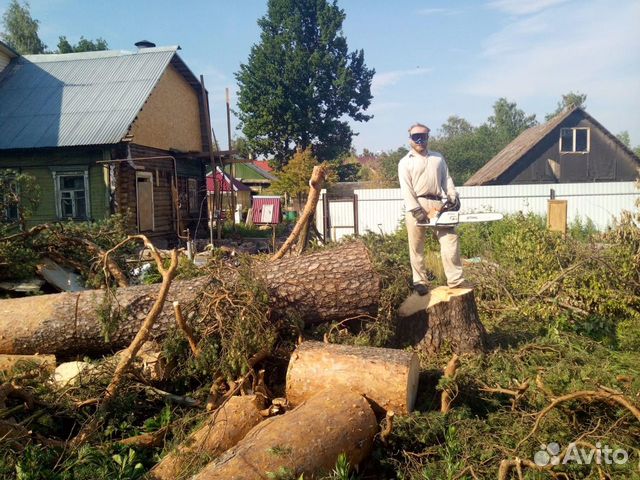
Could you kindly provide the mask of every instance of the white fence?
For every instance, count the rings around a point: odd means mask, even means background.
[[[598,229],[605,230],[623,210],[635,210],[635,202],[640,196],[640,190],[636,189],[635,182],[608,182],[606,183],[587,183],[457,187],[462,203],[461,212],[493,211],[506,214],[520,212],[527,213],[531,212],[545,216],[547,212],[547,202],[554,191],[556,199],[567,200],[567,214],[569,223],[578,218],[582,220],[590,219]],[[336,200],[329,198],[329,235],[331,239],[337,240],[344,236],[368,231],[390,233],[395,231],[404,213],[404,208],[399,189],[363,189],[354,191],[354,197],[358,200],[348,199]],[[324,233],[323,213],[325,202],[319,201],[316,214],[317,224],[320,233]]]

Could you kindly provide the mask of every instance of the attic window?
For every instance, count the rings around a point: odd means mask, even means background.
[[[560,134],[560,153],[587,153],[590,149],[590,128],[562,128]]]

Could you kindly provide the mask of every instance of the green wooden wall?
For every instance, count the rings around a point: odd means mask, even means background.
[[[107,167],[102,164],[96,164],[97,161],[110,158],[108,149],[97,148],[84,150],[73,149],[39,150],[33,150],[22,152],[0,152],[0,168],[8,168],[15,169],[35,177],[40,189],[40,201],[36,211],[29,221],[30,226],[41,223],[58,221],[56,213],[54,180],[52,174],[52,167],[59,166],[74,166],[83,167],[88,166],[89,178],[90,220],[100,220],[106,218],[110,212],[108,197],[108,182]]]

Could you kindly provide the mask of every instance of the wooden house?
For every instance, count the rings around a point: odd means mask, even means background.
[[[205,168],[208,162],[209,142],[206,91],[178,54],[179,47],[156,47],[148,42],[140,42],[136,52],[111,51],[15,56],[0,74],[0,168],[15,169],[34,176],[41,188],[40,204],[31,220],[31,224],[65,220],[101,220],[114,213],[127,214],[130,229],[158,240],[171,241],[193,229],[200,218],[206,219],[206,195]]]
[[[480,185],[489,185],[596,182],[631,181],[637,179],[640,166],[640,159],[614,135],[582,108],[577,107],[563,111],[546,123],[529,128],[522,133],[472,176],[465,184],[469,186]]]
[[[225,172],[232,175],[235,179],[240,181],[245,185],[249,187],[253,193],[259,195],[263,194],[277,178],[265,162],[259,162],[255,161],[250,163],[237,163],[225,166]]]
[[[1,41],[0,42],[0,72],[5,69],[11,60],[18,57],[18,53],[13,50],[10,46]]]

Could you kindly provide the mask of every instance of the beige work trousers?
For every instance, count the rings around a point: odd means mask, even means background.
[[[405,216],[408,235],[409,250],[414,284],[419,283],[428,284],[427,272],[424,260],[424,253],[425,239],[427,232],[433,229],[440,244],[441,257],[448,286],[453,287],[464,281],[459,246],[459,238],[454,228],[448,228],[418,227],[412,213],[408,211]],[[428,213],[430,209],[442,204],[440,202],[418,197],[418,201],[423,209]]]

